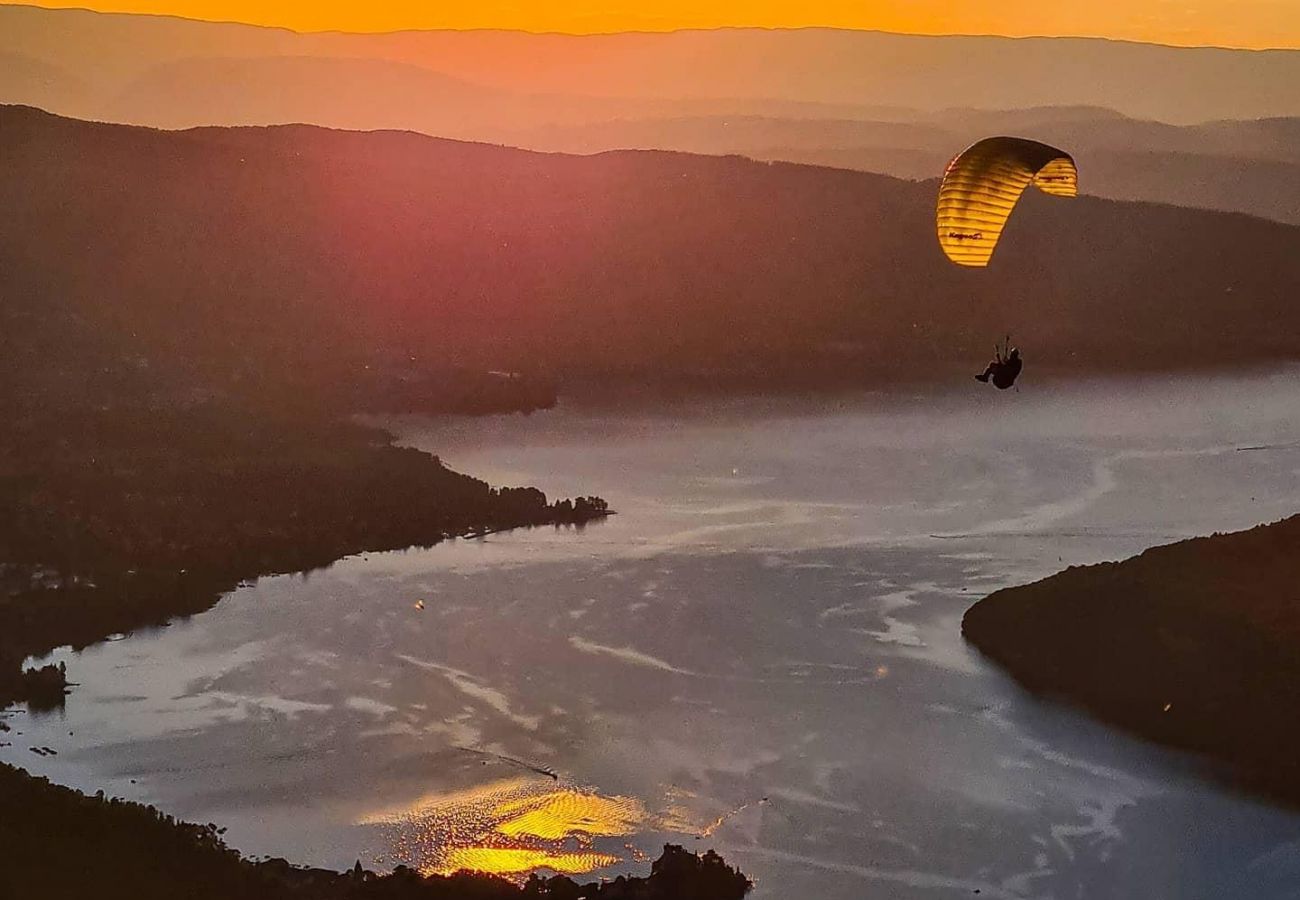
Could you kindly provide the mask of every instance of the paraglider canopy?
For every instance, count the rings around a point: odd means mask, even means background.
[[[949,164],[939,192],[936,217],[939,242],[948,258],[959,265],[971,267],[987,267],[1009,217],[1026,187],[1032,184],[1049,195],[1077,197],[1078,174],[1074,159],[1063,150],[1029,139],[1003,136],[981,140],[962,152]]]

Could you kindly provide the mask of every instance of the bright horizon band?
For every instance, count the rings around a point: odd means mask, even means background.
[[[993,34],[1011,36],[1067,36],[1096,37],[1178,45],[1252,48],[1300,48],[1300,2],[1289,0],[1105,0],[1067,5],[1014,0],[997,3],[954,4],[947,0],[873,2],[830,0],[794,2],[719,0],[704,5],[686,0],[663,0],[635,7],[622,6],[615,0],[560,0],[522,4],[495,0],[430,3],[395,0],[362,4],[337,0],[309,3],[265,3],[260,0],[47,0],[37,5],[49,8],[90,8],[98,11],[168,15],[215,21],[230,21],[308,31],[380,32],[413,29],[466,29],[485,28],[582,34],[627,31],[666,31],[695,28],[744,27],[784,28],[827,27],[927,34]]]

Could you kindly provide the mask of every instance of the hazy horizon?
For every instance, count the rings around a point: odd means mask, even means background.
[[[532,25],[523,19],[512,19],[508,10],[481,12],[482,4],[459,17],[452,15],[441,18],[413,11],[375,20],[370,24],[339,15],[266,15],[263,5],[243,3],[238,0],[195,2],[176,0],[88,4],[74,0],[66,3],[0,3],[0,6],[23,7],[54,12],[88,12],[97,14],[164,18],[221,25],[239,25],[285,31],[301,35],[344,35],[375,36],[435,32],[501,32],[543,36],[594,37],[627,34],[671,34],[684,32],[749,30],[773,32],[823,30],[923,37],[964,37],[1099,41],[1140,44],[1175,49],[1242,50],[1262,52],[1300,51],[1300,9],[1285,27],[1286,39],[1231,37],[1232,31],[1218,31],[1206,24],[1189,33],[1158,30],[1148,33],[1118,23],[1110,28],[1063,27],[1055,31],[1047,23],[999,28],[995,23],[925,27],[924,20],[886,15],[855,20],[852,16],[834,15],[777,21],[759,15],[752,18],[696,18],[626,14],[560,14]],[[1240,13],[1242,4],[1224,2],[1224,12]],[[1006,14],[1008,26],[1027,18]],[[1255,26],[1262,34],[1277,34],[1260,23]],[[1219,22],[1223,25],[1241,27],[1242,22]],[[943,12],[945,23],[952,14]]]
[[[0,5],[0,102],[23,103],[73,117],[149,125],[309,123],[354,128],[397,127],[446,136],[500,142],[503,133],[540,125],[717,114],[814,118],[895,119],[901,110],[1003,109],[1104,107],[1134,118],[1178,124],[1300,115],[1300,51],[1198,49],[1100,39],[907,34],[885,30],[737,28],[572,35],[503,30],[431,30],[388,33],[303,33],[240,23],[220,24],[186,18],[60,10],[27,5]]]

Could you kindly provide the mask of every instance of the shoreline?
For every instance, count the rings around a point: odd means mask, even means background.
[[[144,804],[105,797],[102,790],[92,797],[32,775],[22,768],[0,764],[0,797],[26,815],[0,817],[0,845],[7,854],[1,883],[17,897],[111,896],[144,900],[172,900],[183,893],[193,900],[357,900],[370,897],[393,900],[511,900],[517,898],[615,900],[741,900],[753,884],[711,851],[696,855],[677,845],[666,845],[647,875],[578,883],[566,876],[533,876],[521,885],[490,874],[461,872],[449,876],[423,875],[401,864],[388,874],[377,874],[357,864],[345,872],[292,864],[282,858],[250,859],[225,845],[221,827],[184,822]]]
[[[1294,651],[1300,636],[1300,515],[1244,531],[1200,537],[1152,548],[1124,561],[1072,567],[1040,581],[995,592],[975,603],[962,618],[962,637],[1034,695],[1078,708],[1104,723],[1157,744],[1194,754],[1212,775],[1277,804],[1300,809],[1300,759],[1293,750],[1300,739],[1300,656]]]
[[[7,507],[0,538],[0,712],[24,701],[30,711],[61,708],[70,687],[63,666],[27,667],[27,661],[66,645],[75,649],[207,611],[242,584],[264,577],[319,569],[350,555],[398,550],[540,526],[580,528],[614,514],[599,496],[551,501],[536,488],[496,488],[445,468],[435,456],[395,445],[387,432],[322,421],[261,420],[242,409],[216,408],[197,411],[153,410],[135,417],[95,412],[22,418],[0,444],[0,495]],[[0,762],[0,843],[7,855],[3,884],[21,886],[23,895],[77,896],[113,884],[117,896],[172,898],[183,892],[196,898],[273,897],[322,899],[368,897],[504,900],[518,896],[670,898],[683,885],[700,892],[712,885],[719,900],[739,900],[750,888],[749,880],[711,853],[700,856],[669,846],[648,875],[580,886],[565,876],[535,880],[524,887],[487,875],[422,876],[405,867],[383,876],[357,869],[347,873],[295,866],[281,859],[254,861],[225,846],[217,825],[194,826],[137,803],[83,794]],[[8,744],[16,735],[0,716],[0,737]]]
[[[446,468],[436,456],[395,444],[387,431],[317,418],[279,419],[224,404],[185,409],[80,410],[16,415],[0,444],[0,497],[5,515],[0,523],[0,707],[24,699],[61,706],[63,678],[51,669],[25,675],[23,661],[67,644],[80,649],[106,637],[206,610],[239,584],[265,576],[315,570],[354,554],[430,546],[452,538],[538,525],[580,525],[608,515],[608,504],[598,496],[551,501],[537,488],[497,488]]]
[[[1014,390],[1000,391],[976,383],[972,377],[988,361],[981,356],[934,367],[927,377],[900,378],[886,370],[862,369],[828,378],[812,378],[798,383],[778,375],[768,379],[721,373],[711,375],[646,377],[644,373],[611,373],[604,375],[569,375],[561,381],[557,406],[575,405],[613,408],[682,401],[738,401],[754,399],[832,403],[844,397],[871,395],[889,401],[969,390],[973,397],[1011,397],[1040,388],[1048,392],[1083,384],[1095,386],[1155,383],[1186,379],[1229,380],[1292,376],[1300,377],[1300,359],[1282,357],[1238,363],[1212,363],[1181,367],[1136,365],[1116,368],[1037,364],[1031,356]]]

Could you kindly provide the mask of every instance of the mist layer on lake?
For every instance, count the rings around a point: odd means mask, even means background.
[[[518,876],[533,868],[607,875],[639,870],[665,840],[715,849],[757,879],[756,897],[907,897],[1290,896],[1300,875],[1300,817],[1215,785],[1188,759],[1132,740],[1025,694],[960,641],[959,618],[972,601],[995,589],[1188,536],[1271,522],[1300,509],[1300,426],[1293,420],[1300,374],[1025,387],[1019,394],[965,388],[916,395],[683,401],[628,409],[576,403],[533,417],[392,422],[404,440],[494,484],[536,484],[552,495],[601,494],[620,514],[584,530],[542,529],[344,560],[321,572],[260,580],[193,619],[76,653],[60,652],[77,687],[62,715],[11,717],[17,736],[0,757],[73,785],[150,802],[187,819],[222,823],[236,848],[329,866],[410,864],[434,872],[469,866]]]

